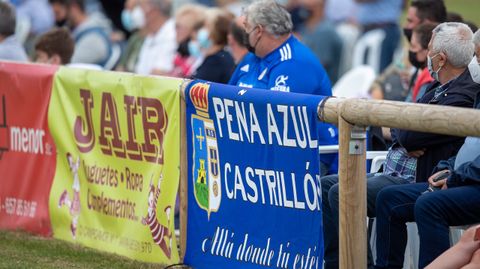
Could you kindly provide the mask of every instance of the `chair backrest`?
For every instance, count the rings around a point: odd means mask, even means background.
[[[356,67],[344,74],[334,86],[332,90],[334,96],[341,97],[364,98],[369,97],[368,92],[376,76],[373,68],[365,65]]]
[[[105,68],[107,63],[112,57],[114,44],[112,42],[109,35],[103,27],[97,26],[93,26],[95,27],[89,27],[81,30],[75,33],[74,34],[73,36],[75,43],[79,42],[81,39],[88,35],[92,35],[93,34],[101,38],[102,38],[106,45],[108,50],[107,56],[103,59],[93,64],[101,65],[103,69],[110,70]]]
[[[16,39],[22,44],[24,44],[26,41],[30,33],[31,27],[32,26],[30,21],[29,18],[25,17],[17,17],[16,23],[15,34]]]
[[[371,159],[372,160],[370,168],[370,173],[377,173],[380,169],[386,158],[386,152],[382,151],[380,152],[384,154],[382,155],[376,156]]]
[[[368,160],[372,160],[372,161],[370,169],[370,173],[375,173],[379,171],[382,165],[386,158],[386,156],[388,152],[386,151],[367,151],[366,154],[366,159]],[[319,146],[319,152],[320,154],[324,154],[337,153],[339,149],[339,145],[321,145],[323,146]]]
[[[360,38],[355,46],[353,54],[353,61],[352,66],[354,67],[359,66],[365,64],[371,66],[374,70],[377,75],[380,70],[380,63],[381,55],[382,43],[385,38],[385,32],[380,29],[376,29],[367,32]],[[365,62],[365,54],[368,53],[368,55]]]
[[[121,57],[122,53],[122,49],[119,43],[113,43],[112,46],[110,56],[106,62],[104,66],[104,69],[107,70],[113,70],[119,61]]]
[[[105,70],[99,65],[95,64],[77,63],[71,63],[66,65],[68,67],[82,69],[95,70],[100,71]]]
[[[358,27],[354,25],[347,23],[342,23],[337,26],[335,30],[342,40],[342,52],[340,61],[339,72],[339,77],[344,74],[352,68],[352,60],[354,48],[357,41],[360,35],[360,31]]]

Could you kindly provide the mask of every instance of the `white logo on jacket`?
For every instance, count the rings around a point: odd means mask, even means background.
[[[271,88],[271,90],[278,91],[289,92],[290,90],[289,86],[287,86],[287,84],[288,76],[280,75],[275,80],[275,86]]]

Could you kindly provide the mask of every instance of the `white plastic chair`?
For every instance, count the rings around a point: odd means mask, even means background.
[[[389,151],[367,151],[366,154],[366,159],[368,160],[372,160],[372,163],[370,169],[370,173],[374,173],[378,171],[383,163],[385,159],[388,152]],[[319,146],[319,153],[322,154],[337,153],[339,149],[339,145],[321,145],[323,146]]]
[[[367,151],[366,155],[366,159],[371,161],[370,173],[375,173],[379,171],[386,158],[388,151]]]
[[[68,67],[82,69],[95,70],[100,71],[104,70],[101,66],[96,64],[78,63],[71,63],[66,65]]]
[[[354,48],[357,41],[360,35],[360,31],[358,27],[352,24],[348,23],[342,23],[337,26],[335,30],[342,40],[342,52],[340,61],[339,72],[340,77],[352,68],[352,60]]]
[[[121,58],[122,50],[120,45],[115,43],[113,45],[112,43],[111,53],[109,58],[106,63],[104,67],[105,70],[113,70],[113,69]]]
[[[376,29],[367,32],[361,36],[354,48],[353,57],[353,61],[352,66],[354,67],[366,64],[370,66],[374,69],[375,73],[378,74],[380,70],[380,64],[382,44],[385,38],[385,32],[380,29]],[[365,63],[365,54],[368,50],[368,56]]]
[[[323,146],[319,146],[319,153],[322,154],[338,153],[339,149],[339,145],[321,145]]]
[[[418,265],[419,242],[418,231],[416,224],[417,223],[411,222],[406,223],[407,229],[407,237],[408,235],[407,244],[405,249],[403,269],[416,269]],[[377,260],[376,259],[376,219],[377,218],[373,219],[372,230],[370,240],[370,244],[372,252],[373,261]]]
[[[368,92],[376,76],[375,72],[372,67],[363,65],[356,67],[344,74],[334,86],[332,90],[334,96],[340,97],[353,98],[368,98],[369,96]]]
[[[450,244],[453,245],[457,243],[460,239],[464,232],[466,230],[471,227],[473,226],[471,225],[466,225],[462,226],[451,226],[450,229]]]
[[[29,18],[27,17],[17,17],[16,23],[15,34],[16,40],[22,44],[24,44],[25,43],[30,33],[31,27],[31,23]]]

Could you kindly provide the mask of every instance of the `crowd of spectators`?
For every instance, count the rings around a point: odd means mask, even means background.
[[[378,53],[378,74],[369,91],[371,98],[480,109],[480,33],[475,24],[464,20],[461,14],[449,12],[443,0],[261,0],[257,1],[225,0],[47,0],[0,0],[0,60],[19,61],[128,72],[144,75],[160,75],[204,80],[252,88],[330,96],[335,83],[353,67],[351,47],[373,32],[380,33],[377,52],[372,47],[358,58],[366,60],[370,54]],[[377,137],[388,152],[382,171],[367,176],[367,215],[377,219],[376,261],[369,256],[369,268],[402,268],[406,241],[406,222],[417,221],[420,239],[419,268],[450,268],[476,268],[480,254],[480,246],[472,235],[475,231],[469,230],[458,244],[443,254],[450,246],[448,235],[449,226],[480,224],[480,139],[422,133],[398,129],[382,128]],[[338,268],[338,180],[332,160],[322,159],[322,177],[322,205],[325,243],[325,268]],[[326,135],[323,142],[335,142],[335,137]],[[402,13],[406,19],[400,27]]]
[[[235,42],[229,42],[228,36],[235,36],[233,22],[237,21],[240,30],[244,30],[242,18],[246,6],[253,0],[40,0],[1,0],[12,5],[16,16],[15,40],[22,44],[30,61],[36,58],[34,47],[39,36],[55,27],[65,27],[70,31],[75,42],[75,49],[71,61],[72,65],[120,71],[191,78],[201,78],[217,82],[227,82],[233,72],[230,56],[235,57]],[[308,47],[325,70],[332,85],[346,72],[352,68],[352,40],[346,37],[342,26],[358,33],[357,41],[367,33],[377,30],[384,32],[380,51],[365,53],[379,53],[379,72],[386,70],[372,88],[372,96],[397,100],[408,96],[416,98],[420,88],[416,79],[417,73],[411,74],[414,69],[406,56],[400,67],[398,63],[402,60],[401,45],[400,19],[402,12],[406,11],[406,24],[403,31],[409,42],[415,25],[424,22],[447,21],[445,11],[438,7],[437,0],[413,1],[408,9],[408,0],[276,0],[278,4],[284,5],[290,13],[295,37]],[[215,24],[207,14],[225,13],[215,17],[219,20],[218,25],[229,26],[227,30],[216,27],[210,29],[208,42],[201,44],[195,39],[199,30],[203,39],[208,25]],[[212,64],[220,70],[225,70],[226,74],[207,75],[199,69],[211,68]],[[448,21],[463,21],[461,14],[449,13]],[[212,43],[211,53],[200,47]],[[392,90],[391,81],[395,81],[393,86],[404,86]],[[407,83],[417,82],[415,88]],[[241,61],[234,59],[234,66]],[[9,37],[8,44],[14,42]],[[424,80],[427,72],[423,70]],[[190,50],[196,54],[190,56]],[[240,37],[237,30],[236,38]],[[22,61],[27,59],[17,58]]]

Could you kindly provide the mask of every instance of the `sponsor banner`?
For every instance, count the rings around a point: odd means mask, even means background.
[[[89,71],[77,69],[60,68],[55,77],[50,107],[48,113],[50,128],[57,147],[57,166],[50,197],[50,208],[54,237],[73,242],[77,242],[93,248],[112,252],[142,261],[168,264],[177,263],[179,259],[174,229],[174,209],[179,177],[179,91],[181,80],[164,78],[142,77],[124,73]]]
[[[196,268],[321,268],[323,257],[321,198],[318,145],[330,139],[330,132],[325,125],[317,122],[317,106],[324,97],[235,87],[194,81],[186,92],[187,111],[188,205],[187,246],[185,262]]]
[[[56,151],[47,123],[47,113],[51,90],[53,76],[57,68],[52,66],[32,65],[8,62],[0,62],[0,229],[21,229],[46,236],[51,235],[51,227],[48,209],[48,199],[55,169]]]

